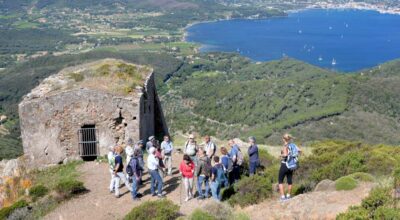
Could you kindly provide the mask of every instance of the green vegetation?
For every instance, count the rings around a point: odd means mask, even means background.
[[[42,171],[36,171],[32,174],[33,176],[33,182],[37,185],[42,185],[46,187],[50,190],[54,190],[56,189],[58,184],[62,182],[69,182],[77,179],[80,175],[76,167],[82,163],[81,161],[74,161],[66,164],[61,165],[48,168]]]
[[[158,220],[172,220],[176,219],[179,215],[179,206],[175,205],[172,201],[165,199],[161,200],[153,201],[147,201],[134,208],[126,215],[124,219],[127,220],[153,219]]]
[[[57,184],[55,188],[56,192],[60,194],[61,196],[65,198],[69,198],[77,194],[84,192],[86,189],[83,184],[83,182],[75,180],[62,180]]]
[[[207,212],[200,209],[195,209],[192,213],[188,218],[188,220],[217,220],[216,218],[211,215]]]
[[[233,208],[228,205],[227,203],[223,203],[214,201],[210,202],[208,202],[204,207],[194,210],[186,219],[190,220],[194,220],[198,219],[200,220],[204,219],[215,220],[249,220],[250,218],[245,214],[241,212],[235,212]]]
[[[375,180],[375,179],[371,174],[367,173],[359,172],[355,172],[357,173],[350,174],[349,177],[353,178],[358,181],[363,182],[374,182]]]
[[[363,200],[361,206],[352,207],[345,213],[339,214],[337,217],[338,220],[363,219],[400,219],[400,209],[394,207],[394,200],[392,196],[392,192],[390,188],[378,187],[371,191],[369,196]]]
[[[24,200],[19,200],[11,206],[0,209],[0,219],[7,219],[8,216],[12,214],[12,212],[13,212],[18,209],[21,208],[28,206],[28,203]]]
[[[238,205],[244,207],[250,205],[256,204],[268,198],[272,195],[272,182],[270,177],[266,176],[255,175],[248,177],[242,177],[242,179],[234,185],[234,194],[228,200],[229,204],[234,205]]]
[[[37,200],[37,199],[42,197],[46,195],[49,191],[50,190],[46,187],[40,184],[34,186],[29,189],[29,194],[34,202],[35,201]]]
[[[357,187],[358,185],[358,184],[357,180],[352,177],[348,176],[345,176],[340,178],[335,181],[335,186],[336,190],[351,190]]]

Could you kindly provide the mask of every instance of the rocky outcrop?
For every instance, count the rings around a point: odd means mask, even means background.
[[[248,213],[251,219],[258,220],[281,219],[316,220],[325,219],[323,220],[336,219],[337,214],[344,212],[351,206],[359,205],[363,198],[367,197],[373,186],[373,183],[361,183],[356,189],[347,191],[339,191],[331,190],[331,181],[324,181],[320,186],[318,191],[308,193],[299,195],[285,202],[280,202],[278,197],[272,200],[268,200],[260,204],[245,208],[245,212]]]

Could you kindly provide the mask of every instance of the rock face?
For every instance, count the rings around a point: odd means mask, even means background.
[[[296,196],[289,200],[281,203],[277,197],[272,200],[268,200],[256,205],[244,208],[244,211],[249,214],[250,218],[256,220],[294,219],[303,220],[318,220],[323,219],[325,220],[336,219],[336,215],[344,212],[351,206],[359,205],[364,198],[368,196],[370,190],[374,187],[374,183],[361,183],[357,188],[347,191],[331,191],[328,186],[328,191],[316,191]]]
[[[19,111],[22,139],[25,154],[29,159],[33,166],[38,167],[61,163],[69,159],[79,159],[90,144],[83,143],[90,137],[91,141],[96,141],[95,151],[90,154],[105,155],[108,151],[108,147],[118,144],[123,144],[131,137],[134,141],[145,139],[151,135],[158,134],[164,134],[168,132],[155,86],[154,75],[151,70],[145,77],[144,85],[136,87],[133,91],[125,94],[114,92],[108,89],[103,89],[104,85],[87,82],[82,83],[78,86],[65,86],[68,79],[65,75],[68,71],[64,70],[54,76],[50,76],[51,80],[46,80],[29,94],[24,99],[19,105]],[[97,67],[104,61],[108,66],[116,60],[105,60],[75,68],[81,71],[93,66]],[[51,88],[57,82],[57,87],[64,86],[63,90]],[[107,82],[102,76],[100,80]],[[86,130],[92,130],[89,134]],[[118,61],[119,65],[122,61]],[[98,80],[91,78],[90,80]]]
[[[327,179],[323,180],[319,183],[317,185],[314,190],[315,191],[335,191],[335,182],[331,180]]]

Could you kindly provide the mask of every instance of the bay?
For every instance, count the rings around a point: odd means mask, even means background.
[[[346,72],[350,72],[372,67],[393,59],[400,58],[400,15],[382,14],[375,11],[359,10],[340,10],[312,9],[289,13],[287,17],[283,17],[257,20],[234,20],[200,23],[187,28],[186,41],[201,43],[200,52],[218,51],[239,53],[256,61],[266,61],[279,59],[286,56],[301,60],[325,68]]]

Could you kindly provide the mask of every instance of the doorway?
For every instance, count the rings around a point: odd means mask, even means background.
[[[81,157],[84,161],[92,161],[96,159],[99,155],[98,144],[98,132],[94,124],[90,124],[92,125],[85,125],[81,127],[78,131],[79,143],[79,153]]]

